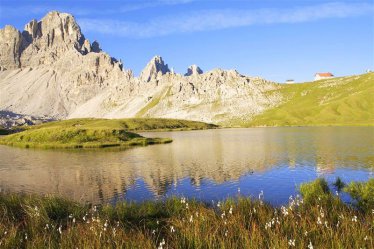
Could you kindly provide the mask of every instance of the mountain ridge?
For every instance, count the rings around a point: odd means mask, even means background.
[[[9,25],[0,30],[0,110],[27,115],[48,117],[58,119],[82,118],[86,117],[103,118],[119,118],[144,117],[186,119],[218,124],[246,126],[257,116],[282,105],[290,99],[284,85],[256,77],[245,76],[234,70],[214,69],[205,73],[196,65],[189,66],[185,75],[176,73],[166,64],[161,56],[157,55],[150,60],[138,77],[134,76],[132,70],[124,68],[122,62],[102,51],[97,41],[91,42],[83,35],[79,26],[72,15],[55,11],[51,11],[39,21],[33,20],[26,24],[22,32]]]
[[[7,26],[0,31],[0,48],[3,52],[0,57],[2,71],[0,85],[3,90],[0,94],[0,109],[22,114],[53,117],[59,119],[78,117],[98,117],[121,118],[138,116],[149,117],[163,117],[191,119],[209,122],[214,122],[241,114],[233,109],[244,98],[246,103],[244,109],[249,108],[248,114],[257,113],[271,105],[275,102],[262,93],[268,90],[278,88],[277,84],[255,77],[246,77],[234,71],[215,69],[205,73],[196,66],[190,67],[191,75],[186,77],[180,74],[174,73],[163,60],[161,56],[154,56],[138,77],[134,77],[132,71],[124,68],[122,63],[101,50],[97,42],[91,44],[82,34],[79,26],[71,14],[55,12],[49,13],[39,21],[33,20],[26,24],[23,32],[17,30],[13,27]],[[225,107],[217,109],[217,103],[223,103]],[[262,101],[252,101],[260,97]]]

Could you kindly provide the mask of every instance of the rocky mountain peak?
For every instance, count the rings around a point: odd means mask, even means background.
[[[72,15],[67,13],[61,13],[56,11],[52,11],[47,14],[40,22],[41,34],[44,36],[50,36],[51,42],[55,39],[61,40],[66,42],[71,41],[75,42],[76,41],[80,41],[83,35],[82,34],[79,26]]]
[[[196,65],[192,65],[188,67],[187,72],[185,75],[185,76],[198,75],[203,73],[203,72],[200,67],[199,67]]]
[[[99,44],[96,40],[91,44],[84,36],[81,32],[80,28],[75,19],[71,14],[54,11],[48,13],[39,21],[34,19],[26,24],[22,33],[12,26],[6,26],[0,30],[0,61],[2,70],[27,67],[35,67],[41,65],[51,65],[55,64],[68,54],[72,55],[77,54],[86,55],[90,53],[99,53],[96,55],[91,55],[88,57],[99,57],[91,60],[97,60],[92,64],[102,64],[105,60],[109,66],[117,63],[117,60],[102,52]],[[64,60],[64,64],[70,64],[69,60]]]
[[[33,42],[31,41],[41,35],[40,29],[38,23],[36,19],[34,19],[29,22],[29,23],[25,25],[23,33],[24,38],[29,42]]]
[[[4,70],[6,69],[10,69],[19,68],[20,66],[20,62],[19,58],[21,53],[22,40],[22,36],[20,32],[14,27],[10,25],[6,25],[3,29],[0,29],[0,64]]]
[[[151,60],[146,66],[141,73],[139,78],[142,81],[148,82],[152,80],[152,79],[156,79],[158,75],[163,75],[169,72],[170,72],[170,70],[167,64],[165,64],[161,56],[156,56],[151,59]]]
[[[98,53],[102,51],[98,42],[98,41],[95,40],[92,44],[91,49],[92,52]]]

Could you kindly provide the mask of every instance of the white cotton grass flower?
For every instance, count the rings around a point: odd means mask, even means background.
[[[60,225],[58,229],[58,231],[61,235],[62,233],[62,226]]]
[[[354,216],[352,219],[353,222],[357,222],[357,216]]]
[[[322,221],[321,221],[320,217],[318,217],[317,222],[318,225],[322,225]]]
[[[191,224],[193,221],[193,216],[191,214],[189,221]]]
[[[308,249],[313,249],[314,248],[311,242],[311,240],[308,245]]]
[[[260,200],[264,197],[264,193],[262,189],[259,194],[258,199]]]
[[[217,207],[221,207],[221,202],[219,201],[218,200]]]
[[[229,210],[229,214],[231,214],[232,216],[233,209],[232,205]]]
[[[366,235],[364,239],[364,241],[370,240],[368,239],[370,238]]]
[[[292,240],[291,238],[288,242],[289,246],[290,246],[294,247],[295,245],[295,239]]]
[[[181,198],[181,202],[182,204],[186,203],[186,198],[184,197]]]
[[[163,247],[166,243],[164,239],[163,238],[159,245],[158,249],[163,249]]]
[[[286,216],[289,214],[287,209],[283,206],[281,206],[281,210],[283,215]]]
[[[328,228],[328,222],[326,220],[324,223],[326,228]]]
[[[270,221],[271,222],[267,222],[265,225],[265,226],[266,231],[269,227],[269,230],[272,226],[272,222]]]
[[[174,233],[175,231],[174,226],[171,226],[170,229],[171,233]]]

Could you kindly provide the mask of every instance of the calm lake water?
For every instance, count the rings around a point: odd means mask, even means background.
[[[300,183],[324,176],[331,184],[339,176],[345,181],[365,181],[374,176],[374,127],[327,127],[299,128],[260,128],[173,132],[142,133],[145,136],[170,137],[175,140],[170,144],[139,147],[126,150],[82,150],[64,151],[24,149],[0,146],[0,191],[51,194],[57,194],[83,202],[104,203],[113,203],[124,200],[138,201],[160,199],[175,195],[199,199],[210,202],[240,195],[257,197],[260,192],[264,192],[265,200],[276,205],[287,203],[289,196],[297,194],[296,188]]]

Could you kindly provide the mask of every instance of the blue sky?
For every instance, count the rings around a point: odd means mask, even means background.
[[[289,0],[169,0],[137,1],[74,1],[0,0],[0,27],[10,24],[21,30],[27,22],[34,18],[40,20],[48,11],[55,10],[72,13],[76,18],[85,36],[91,41],[98,40],[103,50],[124,62],[125,68],[131,68],[137,76],[153,55],[161,55],[167,63],[179,73],[185,73],[187,67],[192,64],[198,64],[205,72],[214,68],[236,69],[243,74],[253,76],[260,76],[270,80],[282,82],[290,78],[300,82],[312,80],[314,73],[329,71],[338,76],[361,74],[367,69],[374,69],[374,1],[365,1]]]

